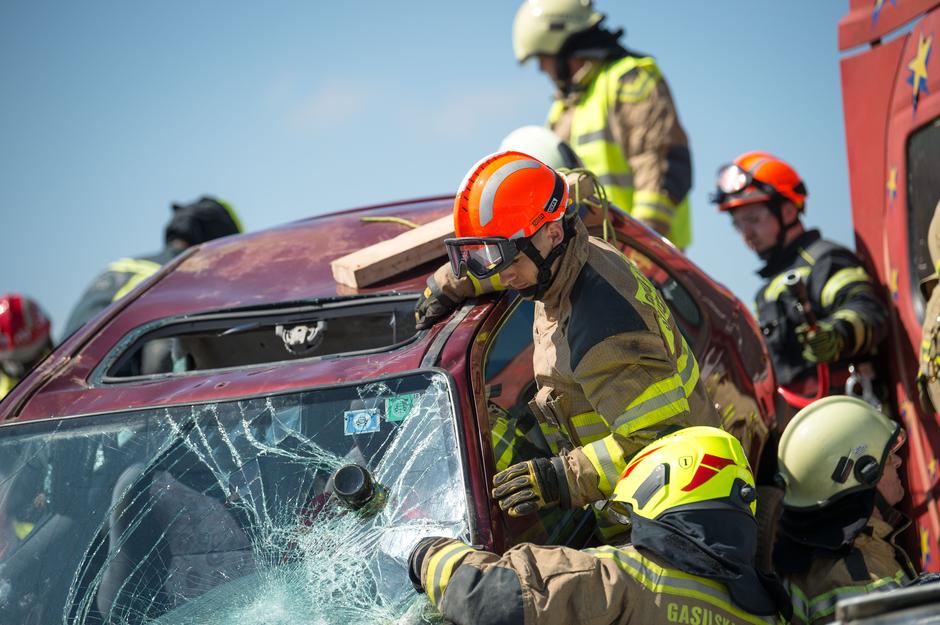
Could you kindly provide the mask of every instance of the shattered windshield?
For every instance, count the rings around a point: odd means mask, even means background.
[[[214,624],[422,623],[435,620],[431,605],[411,589],[406,570],[408,553],[424,535],[467,536],[467,500],[448,379],[440,373],[424,372],[376,382],[208,404],[180,406],[0,427],[0,623],[49,624]],[[331,479],[338,469],[356,464],[372,487],[350,499],[341,479]]]

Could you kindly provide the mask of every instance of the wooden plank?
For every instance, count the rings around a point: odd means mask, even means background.
[[[454,235],[453,215],[448,215],[401,234],[391,239],[385,240],[331,261],[332,274],[336,282],[355,288],[369,286],[387,278],[445,255],[443,240]]]

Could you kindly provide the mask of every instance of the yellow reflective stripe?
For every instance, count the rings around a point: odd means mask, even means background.
[[[613,430],[620,435],[625,436],[680,414],[689,412],[689,407],[686,390],[679,376],[673,375],[665,379],[652,384],[630,403],[624,412],[615,421]]]
[[[899,570],[894,576],[881,578],[864,585],[842,586],[820,595],[810,598],[798,587],[791,583],[786,583],[787,589],[790,593],[794,610],[794,615],[799,617],[807,623],[826,617],[834,613],[838,601],[852,597],[873,592],[882,592],[901,587],[908,578],[903,571]]]
[[[513,453],[513,440],[507,435],[510,423],[503,419],[497,419],[491,428],[491,435],[495,464],[498,471],[509,468]]]
[[[442,598],[447,584],[460,559],[465,555],[473,551],[471,547],[461,542],[455,542],[442,548],[432,556],[428,564],[425,585],[426,592],[431,601],[437,606]]]
[[[659,221],[667,224],[671,224],[676,215],[677,205],[667,196],[660,193],[649,191],[635,190],[633,197],[633,205],[632,216],[638,219],[646,219]]]
[[[594,411],[577,414],[569,419],[576,433],[581,445],[584,445],[601,439],[610,434],[610,427],[600,414]]]
[[[553,454],[558,454],[563,446],[567,446],[568,440],[561,432],[559,428],[549,423],[540,421],[539,426],[544,438]]]
[[[2,371],[0,371],[0,399],[7,395],[15,386],[18,380],[12,377],[7,375]]]
[[[832,315],[833,319],[846,321],[852,327],[854,340],[853,347],[853,353],[858,353],[860,349],[868,347],[868,327],[856,311],[849,309],[839,309]]]
[[[124,258],[110,263],[107,267],[107,271],[118,273],[128,273],[133,274],[112,297],[112,301],[117,301],[126,295],[142,281],[154,274],[160,269],[161,265],[152,261],[141,259]]]
[[[861,282],[872,282],[864,268],[859,266],[842,269],[833,274],[826,282],[821,293],[820,302],[823,307],[827,308],[834,302],[836,297],[846,286]]]
[[[731,614],[745,622],[757,625],[777,622],[775,617],[763,617],[745,612],[732,603],[726,586],[713,580],[688,574],[676,569],[668,569],[659,565],[636,552],[629,552],[610,546],[606,546],[595,549],[585,549],[586,552],[598,558],[611,560],[628,575],[652,592],[697,599],[707,603]]]
[[[616,91],[616,99],[624,103],[637,103],[646,99],[659,81],[661,76],[658,68],[651,57],[644,58],[633,58],[631,63],[622,65],[627,71],[621,70],[618,74],[619,78],[614,87]],[[635,67],[639,68],[639,72],[632,76],[626,74]],[[612,102],[614,94],[610,94]]]
[[[23,540],[31,533],[35,527],[35,523],[15,521],[12,523],[14,532],[19,540]]]
[[[764,299],[767,301],[776,301],[787,288],[784,282],[787,272],[778,275],[772,279],[764,291]],[[811,267],[799,267],[794,269],[805,282],[811,273]]]
[[[691,396],[700,378],[700,374],[697,360],[691,351],[684,337],[680,335],[681,341],[681,350],[677,360],[677,368],[687,397]]]
[[[491,276],[487,279],[488,284],[485,287],[479,278],[468,272],[466,274],[474,288],[474,295],[477,296],[487,293],[505,290],[505,286],[501,282],[498,274]]]
[[[591,463],[598,475],[598,488],[603,494],[608,495],[612,493],[615,486],[625,465],[625,461],[623,457],[623,451],[612,435],[584,446],[581,449]]]

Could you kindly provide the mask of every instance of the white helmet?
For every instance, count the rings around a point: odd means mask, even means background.
[[[517,11],[513,26],[513,47],[516,58],[521,63],[538,54],[554,55],[558,53],[571,35],[585,30],[599,23],[605,17],[601,13],[594,11],[591,0],[526,0]]]
[[[553,169],[565,168],[572,169],[583,167],[583,164],[572,148],[552,131],[545,126],[528,125],[516,129],[509,133],[501,142],[498,151],[518,151],[535,157]]]
[[[864,401],[851,396],[830,396],[814,402],[797,413],[784,430],[778,448],[779,478],[785,487],[784,506],[793,509],[811,509],[826,506],[846,495],[863,490],[875,488],[881,476],[888,455],[904,441],[904,432],[898,423],[889,419]]]

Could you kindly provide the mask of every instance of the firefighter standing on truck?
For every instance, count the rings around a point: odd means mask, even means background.
[[[691,226],[687,196],[692,182],[692,168],[687,136],[681,124],[667,83],[653,57],[625,49],[619,41],[623,30],[611,31],[603,27],[604,14],[594,11],[591,0],[526,0],[517,11],[513,27],[513,46],[515,55],[520,64],[536,57],[540,68],[556,85],[555,101],[549,113],[548,125],[575,150],[586,168],[598,177],[610,202],[665,236],[681,249],[687,248],[691,240]]]
[[[718,425],[718,418],[699,377],[698,363],[655,287],[622,253],[603,241],[589,236],[568,200],[568,188],[562,175],[530,156],[511,151],[487,156],[471,169],[457,191],[454,213],[456,238],[445,241],[450,262],[432,275],[415,311],[418,327],[426,327],[455,308],[460,301],[502,286],[518,290],[523,297],[535,300],[533,365],[539,390],[529,405],[554,456],[520,462],[495,475],[493,496],[511,516],[527,515],[548,507],[578,507],[608,498],[627,462],[638,450],[669,429],[691,425]]]
[[[817,392],[816,365],[827,362],[830,370],[830,388],[826,394],[844,394],[850,365],[869,369],[868,360],[886,334],[887,311],[875,293],[872,280],[855,254],[843,247],[822,238],[818,230],[806,230],[799,218],[806,208],[807,188],[797,173],[788,163],[766,152],[747,152],[719,170],[714,201],[721,211],[731,214],[733,224],[746,244],[765,263],[758,273],[765,281],[757,293],[755,311],[773,361],[777,382],[801,395],[812,396]],[[788,276],[795,274],[804,286],[815,324],[810,324],[793,291],[787,285]],[[867,387],[871,374],[864,380]]]
[[[572,623],[657,625],[671,623],[776,623],[789,617],[789,599],[776,577],[758,572],[754,565],[758,527],[754,516],[756,489],[744,452],[737,440],[715,427],[690,427],[661,438],[639,452],[613,490],[612,505],[632,528],[630,543],[580,550],[560,546],[545,547],[523,542],[501,556],[474,548],[456,539],[431,537],[422,539],[411,552],[408,574],[416,590],[425,593],[448,621],[458,625],[547,624],[567,625]]]

